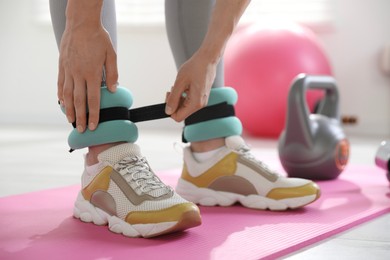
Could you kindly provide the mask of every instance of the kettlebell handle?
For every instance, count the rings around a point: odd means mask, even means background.
[[[307,89],[325,89],[325,95],[324,99],[320,102],[318,110],[318,114],[324,115],[330,118],[333,118],[338,120],[340,119],[339,112],[339,95],[335,79],[330,76],[319,76],[301,75],[304,77],[303,82],[303,87],[300,87],[301,91],[302,98],[305,98],[305,93]],[[308,111],[309,114],[309,110]]]
[[[310,115],[306,100],[306,89],[321,89],[325,90],[325,97],[321,102],[317,113],[332,118],[339,120],[339,95],[335,79],[330,76],[323,76],[299,74],[293,81],[288,98],[288,108],[286,120],[286,143],[290,140],[300,140],[301,142],[309,147],[312,145],[312,132],[313,134],[312,124],[309,119]]]

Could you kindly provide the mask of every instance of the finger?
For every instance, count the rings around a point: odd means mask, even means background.
[[[107,89],[111,92],[115,92],[117,87],[118,77],[117,61],[117,57],[116,53],[114,49],[110,49],[107,53],[107,55],[105,65],[106,79]]]
[[[86,112],[87,114],[86,107],[86,101],[87,103],[86,96],[86,82],[83,80],[75,80],[74,85],[74,107],[76,115],[76,123],[77,131],[81,133],[85,131],[86,127]]]
[[[63,103],[65,107],[65,113],[67,117],[68,122],[71,123],[75,122],[75,114],[73,98],[73,80],[70,76],[66,76],[65,74],[65,78],[63,87],[62,92],[63,90],[62,98],[63,96]]]
[[[64,96],[63,91],[65,79],[65,72],[62,65],[59,65],[59,69],[57,81],[57,93],[58,101],[59,101],[61,106],[64,106]]]
[[[178,108],[175,113],[171,116],[174,120],[179,122],[185,119],[192,114],[201,109],[207,105],[208,98],[207,94],[188,92],[190,91],[186,92],[186,97],[182,98]]]
[[[181,97],[180,100],[178,108],[175,113],[174,113],[170,116],[177,122],[181,122],[194,112],[195,112],[194,108],[192,108],[190,100],[188,96],[186,97]]]
[[[88,81],[87,84],[87,91],[88,111],[89,116],[88,119],[88,127],[91,131],[95,130],[99,122],[100,104],[100,82],[98,81]]]
[[[187,88],[186,84],[176,81],[174,85],[171,89],[171,91],[166,100],[166,104],[165,111],[166,114],[171,115],[176,112],[180,104],[181,100],[183,94]]]
[[[165,103],[166,105],[170,94],[172,93],[168,91],[167,93],[166,91],[165,101]],[[166,110],[168,109],[165,108],[165,112],[167,115],[167,111]]]

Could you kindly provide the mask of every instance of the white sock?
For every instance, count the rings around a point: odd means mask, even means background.
[[[194,157],[198,162],[202,162],[206,161],[211,158],[224,148],[225,147],[219,147],[221,148],[217,148],[217,149],[205,152],[194,152],[192,153]]]
[[[89,166],[87,165],[86,164],[85,169],[88,175],[93,176],[97,174],[101,169],[101,164],[100,162]]]
[[[82,175],[81,181],[82,183],[82,187],[85,188],[100,171],[102,168],[103,165],[100,161],[99,163],[88,166],[85,162],[84,167],[84,171]]]

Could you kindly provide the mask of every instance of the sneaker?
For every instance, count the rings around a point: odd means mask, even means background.
[[[199,209],[196,205],[182,198],[170,187],[166,185],[154,174],[145,158],[141,155],[139,147],[134,144],[126,143],[111,148],[98,155],[100,169],[92,177],[85,169],[82,178],[82,189],[78,195],[74,208],[74,216],[85,222],[92,222],[97,225],[107,225],[112,232],[119,233],[129,237],[143,237],[147,238],[195,227],[201,224]]]
[[[193,156],[190,147],[184,147],[184,165],[181,177],[178,182],[176,190],[183,198],[198,204],[205,206],[229,206],[237,202],[248,208],[260,209],[281,210],[292,209],[302,207],[313,202],[319,198],[320,194],[319,187],[313,182],[308,180],[297,178],[288,178],[280,175],[271,170],[262,162],[254,158],[244,140],[239,136],[233,136],[225,139],[226,146],[212,158],[202,163],[198,162]]]

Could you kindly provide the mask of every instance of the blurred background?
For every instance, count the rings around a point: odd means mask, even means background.
[[[66,139],[72,127],[66,121],[58,106],[56,93],[58,53],[50,18],[48,0],[0,0],[0,173],[0,197],[69,185],[79,184],[83,161],[80,151],[69,155]],[[287,19],[299,23],[312,30],[323,47],[338,85],[340,94],[340,112],[342,116],[356,118],[356,123],[343,126],[350,139],[352,148],[350,163],[356,165],[374,165],[374,156],[381,140],[390,139],[390,0],[253,0],[241,20],[240,26],[265,18]],[[176,77],[176,70],[165,30],[163,0],[116,0],[118,24],[118,63],[120,84],[130,89],[134,96],[133,108],[164,102],[166,91],[170,89]],[[369,259],[388,259],[390,236],[387,228],[390,218],[388,214],[373,222],[326,241],[306,251],[295,254],[291,259],[331,259]],[[180,141],[182,125],[168,119],[142,123],[139,127],[143,133],[138,142],[151,165],[157,170],[179,169],[182,165],[180,156],[171,144]],[[276,139],[265,139],[259,136],[246,139],[260,158],[271,163],[271,168],[279,168]],[[383,172],[383,185],[388,185]]]
[[[350,134],[386,137],[390,135],[390,32],[388,26],[390,22],[390,1],[384,0],[300,0],[296,1],[278,0],[253,0],[240,23],[254,22],[258,17],[283,17],[297,21],[311,28],[323,45],[332,67],[333,73],[338,83],[341,98],[340,111],[342,115],[357,117],[359,123],[346,127],[346,132]],[[57,106],[56,88],[58,52],[50,21],[48,0],[0,0],[0,22],[1,26],[0,57],[1,90],[0,97],[0,126],[15,125],[67,125]],[[164,22],[164,0],[117,0],[118,26],[119,82],[132,90],[135,97],[134,107],[164,102],[165,94],[175,80],[176,70],[167,39]],[[157,123],[148,123],[149,127],[168,128],[178,127],[170,120],[164,120]]]

